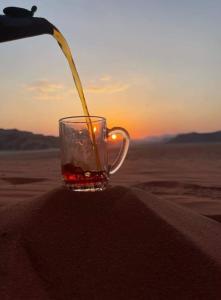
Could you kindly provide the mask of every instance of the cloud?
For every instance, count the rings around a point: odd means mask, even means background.
[[[109,75],[105,75],[101,77],[100,76],[100,81],[111,81],[112,77]]]
[[[28,90],[32,91],[36,91],[41,93],[50,92],[55,92],[64,88],[63,84],[54,82],[51,82],[47,80],[36,80],[35,82],[31,83],[26,86]]]
[[[128,89],[131,86],[127,83],[124,83],[116,81],[114,81],[110,75],[106,75],[99,78],[99,79],[92,83],[87,86],[86,90],[90,93],[96,93],[111,94],[115,93],[122,92]]]
[[[39,100],[61,100],[73,93],[73,88],[67,87],[63,84],[58,82],[48,81],[50,80],[41,79],[43,80],[37,80],[29,84],[25,85],[25,90],[31,93],[34,99]]]
[[[41,80],[36,80],[24,86],[23,87],[25,91],[30,93],[32,98],[36,100],[41,100],[45,101],[49,100],[53,101],[54,100],[62,100],[68,97],[72,97],[77,94],[76,88],[73,86],[68,86],[62,83],[54,81],[50,81],[46,79],[39,79]],[[91,82],[85,89],[88,93],[103,94],[110,94],[122,92],[127,90],[130,86],[130,84],[116,81],[112,80],[111,76],[107,75],[101,77],[97,80]]]
[[[101,86],[89,86],[86,90],[91,93],[102,93],[109,94],[121,92],[127,90],[129,88],[129,84],[125,84],[117,83],[115,84],[113,84]]]

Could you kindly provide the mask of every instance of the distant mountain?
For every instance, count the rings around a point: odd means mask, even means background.
[[[59,146],[59,141],[58,137],[51,136],[47,136],[40,134],[35,134],[31,132],[26,131],[22,131],[15,129],[0,129],[0,150],[8,151],[9,150],[36,150],[54,148],[58,148]]]
[[[169,141],[170,140],[175,137],[175,135],[167,134],[168,135],[152,136],[144,138],[144,142],[145,141],[149,143],[165,143]]]
[[[147,144],[145,143],[149,144],[162,143],[166,143],[170,140],[175,137],[175,135],[167,134],[168,135],[153,136],[149,136],[138,140],[134,140],[133,143],[136,144]]]
[[[180,134],[170,140],[169,143],[221,143],[221,131],[216,131],[218,132],[204,133],[194,133],[196,132],[184,134]]]

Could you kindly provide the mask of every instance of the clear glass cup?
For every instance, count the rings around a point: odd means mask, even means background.
[[[106,119],[102,117],[94,116],[87,117],[83,116],[61,118],[59,122],[60,148],[61,152],[61,166],[63,179],[66,186],[74,191],[101,191],[106,188],[109,180],[109,176],[117,171],[122,164],[126,156],[129,146],[130,137],[127,131],[120,127],[115,127],[109,130],[106,126]],[[118,156],[111,165],[109,165],[108,158],[108,152],[107,148],[108,138],[108,137],[115,135],[122,135],[122,141]]]

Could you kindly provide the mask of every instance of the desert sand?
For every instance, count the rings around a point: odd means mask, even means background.
[[[138,145],[131,147],[126,160],[119,172],[111,178],[109,187],[105,192],[91,193],[73,193],[62,186],[60,173],[59,154],[57,150],[0,154],[0,300],[13,299],[127,299],[221,299],[221,145],[158,145]]]

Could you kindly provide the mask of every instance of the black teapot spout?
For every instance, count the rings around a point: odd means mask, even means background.
[[[54,28],[56,27],[44,18],[34,17],[34,14],[38,7],[33,6],[30,11],[26,9],[22,8],[14,7],[8,7],[3,10],[4,15],[0,15],[0,42],[5,42],[24,38],[36,36],[44,34],[49,34],[53,35]]]

